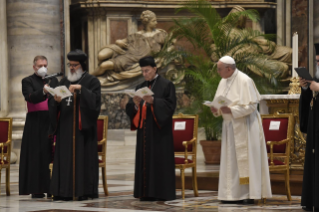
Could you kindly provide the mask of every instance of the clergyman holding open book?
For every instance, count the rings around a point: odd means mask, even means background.
[[[142,97],[137,95],[130,99],[126,106],[126,112],[130,118],[132,130],[137,130],[137,136],[135,169],[134,192],[134,197],[138,198],[142,201],[173,200],[176,198],[175,189],[175,172],[174,149],[172,126],[172,117],[176,107],[176,96],[174,83],[164,78],[157,73],[157,69],[154,58],[150,56],[139,59],[139,64],[145,81],[136,87],[136,91],[148,88],[154,95],[146,95]]]
[[[215,99],[222,96],[232,101],[229,105],[219,108],[211,107],[211,112],[216,116],[223,115],[222,138],[221,157],[218,194],[218,199],[225,203],[234,203],[253,204],[255,199],[268,198],[272,197],[270,182],[268,162],[265,140],[260,115],[257,110],[257,106],[260,100],[260,95],[252,79],[244,73],[237,69],[235,61],[232,57],[228,56],[221,57],[217,64],[217,70],[222,79],[219,84],[216,92]]]

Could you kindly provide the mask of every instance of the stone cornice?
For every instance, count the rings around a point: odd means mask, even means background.
[[[98,1],[84,2],[76,3],[72,4],[73,9],[87,8],[86,9],[93,8],[128,8],[155,9],[159,8],[168,9],[174,9],[180,7],[181,4],[189,2],[184,0],[176,0],[173,2],[169,0],[153,1],[143,0],[145,1]],[[231,8],[237,5],[241,6],[248,9],[250,8],[257,9],[265,9],[276,8],[277,3],[265,2],[250,2],[210,2],[214,8]]]

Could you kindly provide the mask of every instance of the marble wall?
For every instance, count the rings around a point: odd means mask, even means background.
[[[37,55],[45,55],[48,59],[48,72],[51,73],[59,72],[61,68],[60,37],[60,0],[6,0],[7,24],[8,51],[9,65],[9,101],[10,107],[9,116],[14,117],[21,117],[25,116],[25,102],[21,92],[21,79],[32,74],[33,74],[33,58]]]

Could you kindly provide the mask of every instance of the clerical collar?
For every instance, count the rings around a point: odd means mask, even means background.
[[[47,79],[43,79],[40,75],[39,77],[35,72],[34,75],[37,79],[42,80],[45,84],[48,80]]]
[[[227,81],[231,81],[236,77],[238,70],[237,68],[236,68],[232,75],[228,78],[227,77]]]
[[[38,78],[44,79],[42,77],[38,75],[34,72],[34,75]]]
[[[147,82],[148,86],[152,85],[157,78],[158,76],[158,74],[156,74],[156,76],[152,79],[154,80],[148,81]]]

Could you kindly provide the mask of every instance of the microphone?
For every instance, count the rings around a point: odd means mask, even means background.
[[[50,79],[56,77],[61,76],[64,74],[61,72],[59,73],[57,73],[45,76],[43,79]]]

